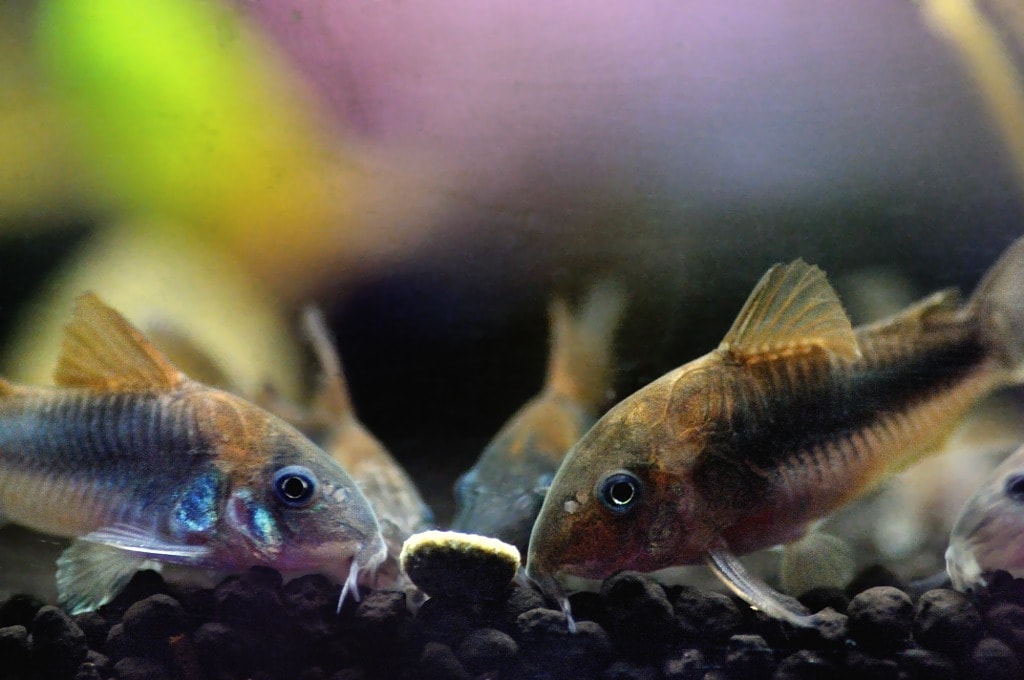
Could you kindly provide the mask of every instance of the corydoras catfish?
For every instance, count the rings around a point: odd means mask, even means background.
[[[605,280],[593,287],[575,315],[562,298],[556,298],[550,306],[550,354],[544,390],[513,415],[487,446],[474,466],[460,477],[455,486],[457,512],[452,530],[499,538],[525,552],[533,524],[555,472],[569,449],[596,420],[599,410],[606,405],[612,377],[612,339],[624,306],[623,293],[617,285]]]
[[[615,406],[574,447],[557,473],[534,528],[529,548],[527,574],[567,606],[555,575],[564,574],[599,580],[622,568],[646,571],[706,562],[729,587],[755,607],[799,625],[813,625],[816,619],[789,605],[775,591],[746,572],[736,556],[803,538],[816,522],[936,448],[975,402],[995,389],[1024,380],[1024,239],[1015,241],[963,306],[954,290],[939,291],[889,319],[854,329],[822,271],[801,261],[772,267],[762,278],[717,349],[657,379]]]
[[[403,543],[410,535],[431,528],[433,515],[411,478],[377,438],[366,429],[357,417],[352,405],[341,363],[320,312],[313,308],[307,308],[303,320],[306,333],[320,362],[322,385],[309,418],[320,427],[308,424],[309,430],[320,430],[316,436],[326,452],[348,471],[372,505],[381,527],[388,551],[388,558],[378,571],[377,585],[387,585],[388,580],[399,581],[399,557]]]
[[[1024,576],[1024,448],[1020,448],[1003,462],[986,482],[964,506],[951,532],[949,546],[946,552],[947,570],[955,588],[963,591],[988,584],[988,575],[998,570],[1004,570],[1016,577]]]
[[[369,504],[348,473],[290,425],[238,397],[197,383],[180,372],[119,314],[90,293],[77,299],[55,372],[56,387],[20,386],[0,381],[0,516],[41,532],[77,539],[58,559],[57,580],[60,603],[74,613],[94,609],[110,599],[137,569],[173,563],[225,574],[262,564],[289,573],[323,572],[345,582],[341,597],[351,590],[360,569],[374,569],[384,556],[384,542]]]

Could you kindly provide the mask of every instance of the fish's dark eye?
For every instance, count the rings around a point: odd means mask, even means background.
[[[1016,502],[1024,502],[1024,474],[1014,474],[1007,478],[1004,487],[1006,495]]]
[[[303,466],[287,466],[276,473],[273,484],[275,492],[279,500],[286,505],[293,507],[301,507],[309,503],[313,496],[316,489],[316,479],[312,472]]]
[[[597,496],[603,505],[613,512],[620,514],[627,512],[634,507],[640,496],[642,488],[640,480],[631,473],[621,471],[610,474],[598,483],[596,491]]]

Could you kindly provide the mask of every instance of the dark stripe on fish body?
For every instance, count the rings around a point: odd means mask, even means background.
[[[920,340],[915,347],[904,350],[887,342],[875,343],[869,336],[863,340],[863,359],[846,363],[834,362],[821,350],[805,357],[769,359],[736,366],[724,365],[721,370],[733,373],[721,385],[741,396],[733,399],[722,398],[720,403],[733,405],[723,422],[727,427],[709,430],[695,476],[713,488],[723,466],[735,468],[727,475],[746,474],[752,496],[765,489],[786,467],[821,469],[823,455],[842,449],[857,467],[869,465],[870,439],[880,438],[883,445],[889,447],[899,425],[895,416],[908,413],[911,409],[956,388],[975,372],[990,358],[978,334],[965,324],[949,327],[946,340],[937,336]],[[763,409],[754,407],[756,394],[764,394],[768,406]],[[785,366],[786,362],[798,361],[803,365]]]

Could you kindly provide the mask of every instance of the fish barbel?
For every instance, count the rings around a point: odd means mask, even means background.
[[[965,305],[953,289],[937,292],[893,317],[854,330],[837,297],[821,270],[801,261],[773,267],[764,275],[717,349],[657,379],[615,406],[576,444],[557,473],[532,532],[526,574],[564,603],[557,575],[602,579],[621,569],[648,571],[704,562],[737,594],[766,613],[802,625],[813,625],[815,619],[789,605],[771,588],[747,572],[735,556],[803,539],[816,522],[936,448],[975,402],[995,389],[1024,380],[1024,239],[1019,239],[996,263]]]
[[[457,508],[452,530],[497,538],[525,552],[532,527],[555,472],[569,449],[596,420],[600,409],[606,405],[612,377],[612,338],[624,308],[624,294],[618,286],[606,280],[594,286],[574,314],[563,299],[557,297],[550,306],[551,348],[544,390],[515,413],[486,447],[473,467],[459,478],[455,486]]]
[[[964,506],[951,532],[949,546],[946,552],[947,571],[955,588],[964,591],[988,584],[988,575],[997,570],[1004,570],[1016,577],[1024,576],[1024,446],[1004,461]]]
[[[22,386],[0,381],[0,517],[39,531],[76,539],[58,560],[57,580],[60,603],[75,613],[94,609],[110,599],[137,569],[171,563],[224,573],[237,572],[258,564],[290,574],[322,572],[344,581],[343,598],[361,569],[374,569],[384,556],[383,540],[370,505],[346,472],[292,426],[238,397],[197,383],[176,369],[127,320],[90,293],[77,300],[55,373],[56,387]]]

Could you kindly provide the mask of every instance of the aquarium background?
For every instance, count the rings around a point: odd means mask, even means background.
[[[56,355],[56,334],[73,296],[93,286],[140,324],[157,317],[184,326],[228,371],[244,393],[268,381],[298,401],[314,388],[314,363],[296,331],[299,311],[309,302],[322,307],[336,336],[358,415],[410,471],[443,527],[453,512],[451,486],[507,418],[542,386],[547,350],[547,304],[554,293],[577,296],[598,277],[618,277],[629,291],[628,313],[617,342],[616,396],[620,398],[716,345],[762,272],[775,262],[801,257],[824,268],[844,295],[857,296],[854,276],[869,270],[895,273],[909,298],[952,284],[967,290],[1022,229],[1020,159],[1003,124],[1018,95],[1012,87],[993,105],[992,90],[927,10],[940,2],[758,0],[747,2],[590,2],[350,1],[152,2],[51,0],[0,5],[0,272],[0,332],[7,341],[6,375],[19,380],[45,381]],[[0,588],[52,594],[52,563],[58,544],[9,527],[0,532]],[[1019,67],[1020,26],[1000,3],[981,3],[980,18],[1013,68]],[[1006,82],[1021,88],[1018,70]]]

